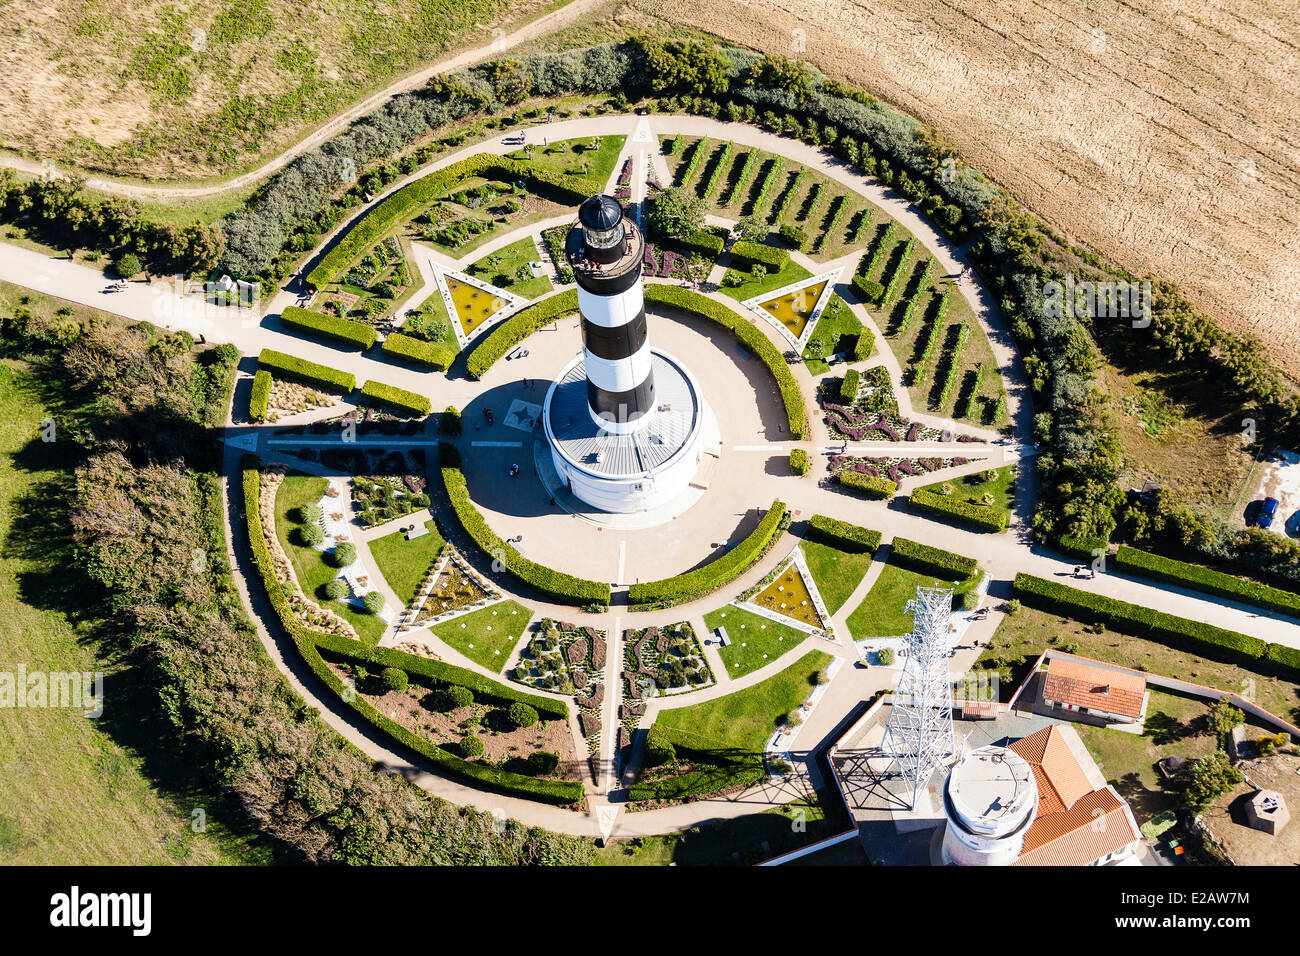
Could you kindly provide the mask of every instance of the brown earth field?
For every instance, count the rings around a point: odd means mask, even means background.
[[[735,43],[808,60],[828,74],[851,81],[937,127],[965,157],[1073,241],[1100,252],[1131,272],[1173,279],[1197,306],[1232,331],[1252,333],[1270,345],[1278,368],[1300,380],[1300,122],[1300,18],[1294,0],[1139,0],[758,0],[628,0],[643,21],[697,28]]]

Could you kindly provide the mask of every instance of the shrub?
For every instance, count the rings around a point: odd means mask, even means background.
[[[331,557],[333,564],[337,567],[346,567],[354,563],[357,559],[357,550],[355,545],[351,542],[340,542],[336,546]]]
[[[469,688],[459,685],[449,685],[437,697],[440,708],[446,711],[468,707],[474,702],[474,695]]]
[[[381,347],[384,354],[409,361],[441,372],[451,366],[457,351],[448,345],[438,342],[428,342],[403,333],[393,332],[386,337]]]
[[[132,253],[126,253],[118,258],[114,265],[114,272],[120,277],[124,279],[130,279],[141,273],[143,267],[138,257]]]
[[[349,588],[346,582],[340,578],[334,578],[325,583],[324,592],[327,598],[331,600],[341,600],[349,594]]]
[[[657,581],[633,584],[629,590],[629,603],[633,606],[651,604],[667,606],[702,596],[730,582],[746,570],[766,551],[780,530],[786,514],[786,505],[779,500],[774,502],[755,528],[746,538],[719,558],[689,572]]]
[[[869,329],[864,328],[855,339],[852,351],[852,361],[863,361],[869,358],[874,350],[874,333]]]
[[[373,327],[354,321],[293,306],[286,306],[281,313],[281,321],[288,327],[364,350],[374,345],[378,334]]]
[[[548,775],[554,773],[558,768],[560,760],[559,754],[551,751],[538,750],[528,756],[528,762],[530,770],[537,775]]]
[[[1105,539],[1078,535],[1062,534],[1058,540],[1058,548],[1067,555],[1091,561],[1099,552],[1105,553],[1108,549],[1108,543]]]
[[[706,795],[724,790],[751,786],[766,778],[766,772],[760,759],[738,763],[715,766],[688,773],[635,783],[630,787],[628,799],[632,802],[660,800],[678,800]]]
[[[725,245],[725,238],[707,229],[698,229],[671,240],[670,244],[676,247],[686,254],[697,253],[707,260],[716,260],[721,254]]]
[[[842,403],[850,406],[856,401],[860,387],[860,373],[855,369],[849,369],[841,381],[839,391],[839,396]]]
[[[881,303],[885,290],[883,285],[862,275],[855,275],[850,282],[851,287],[858,299],[864,303],[877,304]]]
[[[1115,555],[1116,566],[1122,570],[1233,600],[1294,616],[1300,615],[1300,594],[1271,587],[1262,583],[1240,578],[1215,570],[1187,563],[1122,545]]]
[[[756,265],[761,266],[773,273],[781,271],[789,262],[789,251],[759,243],[740,240],[732,244],[730,251],[733,266],[742,269],[751,269]]]
[[[899,287],[902,277],[906,270],[908,259],[915,245],[915,238],[909,238],[904,245],[900,254],[896,256],[896,264],[891,274],[884,283],[884,291],[880,301],[881,306],[889,304]]]
[[[893,648],[889,647],[885,647],[878,650],[876,654],[879,665],[888,667],[893,665],[895,661],[895,653]]]
[[[362,601],[366,612],[372,615],[377,615],[382,611],[385,602],[381,594],[377,591],[369,591],[363,596]]]
[[[809,537],[844,551],[874,554],[881,541],[880,532],[821,515],[814,515],[808,520],[807,527]]]
[[[395,667],[385,667],[381,672],[380,677],[384,684],[390,691],[399,692],[406,690],[409,684],[409,678],[405,671]]]
[[[868,497],[881,498],[891,498],[897,491],[897,484],[891,480],[850,470],[838,472],[837,481],[841,486]]]
[[[308,547],[315,547],[323,542],[324,536],[323,528],[316,524],[306,524],[297,529],[298,538],[301,544]]]
[[[471,759],[482,755],[484,751],[484,745],[481,739],[472,734],[466,734],[460,739],[459,746],[462,754],[466,759]]]
[[[778,233],[781,239],[797,251],[803,251],[807,245],[808,241],[808,235],[804,230],[796,226],[787,224],[784,224],[779,227]]]
[[[1002,532],[1006,530],[1009,522],[1009,514],[1003,510],[973,504],[954,497],[939,494],[923,489],[915,489],[910,493],[909,502],[920,510],[956,520],[958,522],[983,531]]]
[[[530,727],[537,723],[539,716],[537,711],[529,705],[521,702],[517,702],[511,705],[508,711],[508,717],[511,723],[517,728],[525,728]]]
[[[264,422],[267,418],[270,395],[273,380],[269,372],[264,369],[259,369],[254,376],[250,396],[250,419],[255,422]]]
[[[647,766],[652,767],[676,762],[677,757],[674,744],[657,726],[652,725],[646,737],[644,748],[644,758]]]
[[[890,559],[920,572],[943,577],[954,577],[964,580],[974,575],[978,569],[978,562],[974,559],[901,537],[896,537],[893,541]]]
[[[951,393],[959,377],[961,360],[965,345],[969,338],[970,332],[970,326],[964,321],[959,328],[958,337],[950,356],[947,369],[937,402],[932,407],[941,408],[945,406]]]
[[[790,467],[793,474],[801,476],[805,475],[809,470],[810,465],[807,451],[802,448],[795,448],[790,451],[789,460]]]
[[[353,374],[344,372],[271,349],[263,349],[259,355],[259,366],[268,369],[273,373],[305,383],[346,394],[355,388],[355,378]]]
[[[295,509],[295,517],[298,523],[314,524],[319,523],[323,517],[321,508],[315,504],[310,503],[301,506]]]
[[[524,308],[496,326],[470,354],[466,364],[467,372],[473,379],[481,378],[493,364],[512,348],[542,326],[549,324],[559,318],[577,311],[578,303],[576,290],[570,289],[544,299]]]
[[[455,406],[448,406],[444,411],[439,421],[439,431],[443,434],[454,436],[462,434],[463,424],[461,413]]]
[[[383,404],[400,411],[422,417],[427,416],[431,409],[431,403],[428,397],[402,388],[371,380],[364,383],[361,390],[363,395],[375,402]]]

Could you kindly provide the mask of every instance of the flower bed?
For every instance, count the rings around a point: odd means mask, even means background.
[[[714,678],[697,636],[689,622],[680,622],[663,628],[653,627],[625,632],[624,655],[625,674],[637,685],[637,698],[651,696],[655,693],[696,689],[713,684]]]
[[[572,695],[579,699],[579,707],[591,702],[593,710],[604,696],[600,670],[590,659],[595,637],[599,636],[603,645],[603,633],[593,628],[543,618],[537,625],[535,635],[522,651],[519,660],[511,672],[511,680],[537,689]]]

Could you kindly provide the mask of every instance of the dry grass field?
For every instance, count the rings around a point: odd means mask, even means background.
[[[1176,280],[1197,305],[1232,330],[1254,333],[1273,345],[1273,360],[1288,374],[1300,379],[1300,124],[1300,15],[1293,0],[1211,0],[1191,6],[1182,0],[944,0],[628,0],[641,21],[698,28],[743,45],[805,58],[829,74],[851,80],[936,126],[967,158],[1071,239],[1101,252],[1133,271]]]

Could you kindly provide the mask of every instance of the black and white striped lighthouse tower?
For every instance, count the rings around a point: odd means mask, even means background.
[[[589,413],[600,429],[619,435],[633,434],[650,422],[655,405],[655,388],[641,277],[643,249],[642,233],[615,198],[604,194],[587,198],[578,209],[579,226],[571,231],[565,252],[576,278],[584,354]]]

